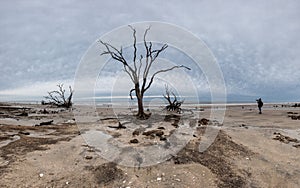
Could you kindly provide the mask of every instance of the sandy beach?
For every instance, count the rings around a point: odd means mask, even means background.
[[[210,106],[191,108],[182,114],[168,113],[159,108],[153,110],[153,114],[150,125],[139,127],[133,127],[137,124],[144,124],[134,120],[132,109],[115,109],[103,106],[96,109],[98,116],[93,121],[78,125],[78,115],[74,117],[73,111],[81,110],[75,107],[71,110],[44,105],[3,103],[0,107],[0,187],[132,187],[238,187],[300,187],[300,117],[300,108],[270,104],[266,104],[263,109],[263,114],[258,114],[257,105],[227,105],[224,121],[220,123],[210,119]],[[123,144],[123,148],[141,148],[146,146],[161,145],[172,139],[175,132],[178,137],[173,137],[180,140],[180,135],[188,137],[188,142],[178,151],[160,159],[166,159],[155,165],[147,165],[143,163],[132,166],[115,164],[125,161],[126,154],[117,154],[110,160],[104,158],[100,150],[89,142],[86,136],[90,130],[100,130],[111,136],[113,140]],[[219,130],[213,142],[205,151],[199,152],[199,145],[205,138],[205,131],[209,128]],[[188,127],[194,130],[191,135],[185,130],[180,132],[183,126],[180,122],[184,119],[189,119]],[[127,128],[118,129],[118,123]],[[151,156],[146,156],[150,159],[143,159],[151,161]]]

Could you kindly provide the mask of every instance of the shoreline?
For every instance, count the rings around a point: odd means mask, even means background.
[[[227,106],[224,121],[220,122],[210,118],[211,106],[205,107],[203,111],[195,110],[194,114],[188,113],[184,114],[168,113],[156,110],[148,121],[142,121],[136,120],[132,110],[119,107],[115,110],[110,107],[96,108],[98,115],[92,120],[85,119],[89,114],[75,106],[74,110],[79,110],[79,116],[74,117],[72,110],[37,104],[25,104],[15,103],[11,105],[7,103],[1,103],[0,108],[0,176],[1,180],[0,187],[62,187],[66,186],[113,187],[196,187],[200,185],[207,187],[297,187],[300,183],[299,177],[300,161],[300,129],[299,124],[300,120],[291,118],[300,116],[300,107],[275,107],[267,103],[262,115],[258,113],[256,104],[246,106],[242,109],[243,104]],[[143,158],[145,166],[130,162],[139,162],[138,158],[131,158],[136,155],[125,154],[131,151],[136,151],[140,148],[145,148],[142,153],[152,152],[148,146],[159,146],[160,150]],[[177,151],[173,147],[170,151],[176,151],[157,164],[160,156],[166,152],[163,148],[168,146],[168,142],[172,146],[180,145]],[[199,152],[199,145],[209,139],[213,139],[209,147],[203,152]],[[211,137],[210,130],[217,130],[215,137]],[[82,118],[89,121],[76,122],[77,118]],[[125,126],[122,128],[117,128],[119,123]],[[183,138],[187,138],[187,143],[181,142]],[[118,149],[114,143],[121,143]]]

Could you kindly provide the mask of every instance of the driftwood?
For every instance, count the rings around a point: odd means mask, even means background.
[[[58,86],[59,90],[52,91],[48,92],[48,96],[45,96],[44,98],[49,101],[42,101],[42,105],[54,105],[59,107],[70,108],[72,105],[72,101],[73,91],[70,85],[69,88],[69,95],[70,96],[66,97],[66,92],[64,88],[63,89],[63,84],[60,84],[56,86]]]
[[[126,126],[123,125],[119,122],[118,126],[108,126],[109,128],[120,129],[126,129]]]
[[[53,122],[53,120],[49,120],[51,121],[40,122],[42,123],[36,125],[34,126],[38,126],[51,125]]]
[[[181,108],[180,108],[183,102],[184,102],[183,100],[181,101],[177,100],[177,98],[175,94],[169,89],[167,85],[165,87],[165,94],[163,96],[168,102],[169,103],[166,107],[167,110],[170,111],[175,111],[179,113],[181,112]],[[173,96],[173,101],[171,98],[170,94],[174,95]]]

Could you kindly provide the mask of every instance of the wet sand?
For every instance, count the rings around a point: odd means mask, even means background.
[[[88,131],[77,125],[72,110],[68,110],[47,106],[24,104],[0,104],[0,187],[154,187],[300,187],[300,121],[291,118],[300,115],[300,108],[296,108],[267,105],[263,108],[263,114],[258,114],[256,105],[236,105],[227,107],[223,123],[214,122],[210,117],[210,107],[205,107],[201,110],[195,108],[193,114],[188,111],[181,115],[166,113],[157,108],[151,122],[151,126],[142,129],[138,135],[132,135],[134,120],[130,109],[112,109],[105,107],[97,109],[99,115],[93,123],[86,122],[86,126],[92,128],[100,126],[102,130],[127,146],[135,148],[147,145],[163,143],[171,137],[173,132],[181,128],[180,118],[187,117],[196,120],[188,125],[195,129],[188,143],[177,153],[158,165],[128,167],[116,164],[103,158],[96,148],[86,143],[84,134]],[[199,145],[205,138],[205,132],[210,126],[219,130],[214,142],[204,152],[199,152]],[[120,121],[127,129],[108,128],[110,126],[117,126]],[[156,129],[155,134],[142,134]],[[132,139],[137,139],[139,143],[130,143]],[[34,126],[53,121],[46,125]],[[115,118],[116,110],[119,117]],[[194,115],[199,115],[198,120]],[[163,135],[157,134],[162,131]]]

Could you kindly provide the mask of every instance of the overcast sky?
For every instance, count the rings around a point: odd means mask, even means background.
[[[226,1],[218,0],[196,1],[161,1],[157,0],[147,1],[124,1],[66,0],[55,1],[47,0],[0,0],[0,7],[0,96],[2,100],[7,99],[7,95],[17,95],[21,93],[32,95],[44,95],[45,91],[61,82],[72,83],[76,70],[81,58],[90,45],[102,35],[117,27],[135,22],[146,21],[161,21],[175,24],[188,30],[203,40],[213,52],[223,72],[228,94],[257,96],[261,96],[268,100],[300,100],[300,76],[299,72],[300,64],[300,1],[294,0],[260,0],[246,1],[230,0]]]

